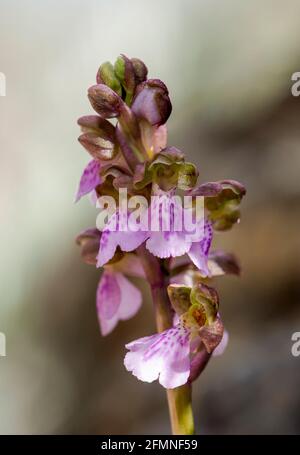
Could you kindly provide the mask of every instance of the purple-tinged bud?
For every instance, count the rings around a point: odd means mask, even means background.
[[[97,115],[86,115],[88,116],[83,116],[78,119],[77,122],[79,126],[80,126],[83,133],[89,133],[87,132],[103,134],[103,131],[112,138],[114,137],[114,126],[109,122],[101,117]]]
[[[115,146],[115,143],[108,139],[99,136],[95,133],[85,133],[80,135],[78,139],[81,144],[90,154],[94,159],[100,160],[112,160],[116,156],[117,152],[117,146]]]
[[[130,105],[133,97],[136,85],[136,79],[135,74],[134,67],[130,59],[126,57],[126,56],[122,54],[117,59],[114,65],[114,71],[118,79],[122,85],[126,93],[125,100],[126,104]]]
[[[108,121],[98,116],[94,115],[81,117],[78,121],[78,123],[81,127],[83,134],[78,139],[79,141],[94,158],[100,160],[110,160],[114,158],[117,153],[117,148],[115,136],[115,127]]]
[[[139,85],[131,108],[138,118],[147,120],[152,125],[163,125],[168,119],[172,110],[172,106],[168,94],[167,88],[163,82],[157,79],[150,79]]]
[[[76,242],[81,248],[81,255],[84,262],[91,265],[96,265],[97,261],[96,257],[99,251],[100,241],[101,237],[101,233],[98,229],[94,228],[89,228],[80,233],[76,238]]]
[[[98,71],[96,79],[98,84],[104,84],[108,86],[109,87],[120,96],[122,96],[122,88],[120,82],[115,73],[113,65],[109,62],[104,62],[100,67]]]
[[[146,66],[140,59],[136,58],[132,58],[131,61],[131,62],[133,66],[135,75],[136,83],[139,84],[147,79],[148,70]]]
[[[88,97],[93,108],[101,117],[105,118],[109,118],[118,117],[122,109],[123,103],[122,99],[111,89],[107,86],[103,84],[99,84],[93,86],[89,88],[88,93]]]

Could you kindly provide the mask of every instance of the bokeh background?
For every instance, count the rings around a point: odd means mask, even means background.
[[[228,178],[238,179],[246,185],[248,193],[243,203],[242,222],[230,232],[218,235],[216,244],[239,255],[243,269],[242,278],[220,278],[217,284],[220,293],[223,317],[230,334],[230,343],[224,356],[213,360],[194,387],[194,404],[197,426],[201,434],[300,433],[300,359],[291,355],[291,333],[300,331],[299,258],[300,240],[300,99],[291,95],[291,75],[300,69],[300,5],[298,1],[262,0],[151,0],[105,0],[0,0],[0,69],[7,77],[7,95],[0,98],[1,303],[0,312],[0,330],[7,335],[7,356],[0,358],[0,433],[147,434],[165,434],[170,431],[164,390],[157,384],[143,384],[127,373],[122,365],[126,342],[153,332],[152,312],[147,285],[142,310],[132,321],[119,324],[118,329],[105,339],[100,337],[95,310],[95,292],[100,272],[82,263],[73,240],[77,232],[95,222],[95,213],[87,198],[73,206],[73,198],[81,170],[89,158],[78,142],[77,117],[93,112],[86,97],[87,88],[92,85],[99,64],[122,53],[143,59],[148,65],[150,77],[160,77],[169,87],[174,110],[169,121],[169,143],[183,149],[189,159],[199,164],[201,181]]]

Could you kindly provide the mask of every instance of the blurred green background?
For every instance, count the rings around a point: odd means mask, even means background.
[[[0,433],[38,433],[165,434],[170,431],[164,390],[157,384],[143,384],[126,372],[123,363],[126,341],[153,333],[152,310],[146,285],[142,311],[131,321],[122,324],[107,338],[100,338],[95,308],[95,295],[99,271],[82,263],[73,240],[78,231],[95,223],[95,212],[87,198],[74,207],[72,201],[80,174],[89,157],[77,141],[79,130],[75,121],[81,115],[93,113],[86,96],[87,88],[94,83],[96,70],[103,61],[114,60],[119,53],[145,60],[151,77],[160,77],[169,87],[174,110],[169,121],[169,143],[184,150],[188,158],[199,165],[201,181],[229,178],[241,180],[249,191],[242,205],[242,222],[231,231],[217,236],[216,245],[237,253],[244,269],[241,278],[222,278],[217,282],[224,321],[230,333],[230,343],[224,356],[213,360],[194,386],[194,405],[197,427],[202,434],[300,433],[300,359],[291,355],[291,333],[300,330],[299,254],[300,248],[300,99],[291,96],[291,75],[300,69],[300,1],[258,0],[167,0],[163,1],[45,0],[0,0],[0,69],[7,77],[6,97],[0,97],[1,302],[0,329],[7,336],[7,357],[0,357]]]

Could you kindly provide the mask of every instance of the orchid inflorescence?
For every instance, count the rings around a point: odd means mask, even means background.
[[[92,157],[82,174],[76,196],[76,200],[89,193],[93,203],[105,195],[114,199],[116,209],[102,229],[90,228],[79,234],[77,238],[84,262],[103,268],[97,291],[96,306],[102,335],[108,335],[120,321],[133,317],[141,307],[142,293],[130,282],[129,277],[141,277],[148,281],[151,288],[158,333],[128,343],[124,362],[126,369],[142,381],[150,382],[157,380],[167,389],[173,432],[187,434],[193,431],[189,409],[191,383],[199,376],[212,356],[220,354],[224,351],[228,338],[220,316],[218,295],[210,282],[213,277],[226,274],[239,274],[239,264],[232,254],[210,250],[214,232],[227,230],[240,220],[239,204],[246,191],[243,185],[233,180],[227,180],[197,184],[198,172],[195,165],[186,161],[183,152],[174,147],[167,146],[167,131],[166,124],[172,109],[167,87],[160,79],[147,79],[148,70],[141,60],[120,55],[113,66],[109,61],[100,66],[96,79],[97,84],[88,89],[88,98],[97,115],[83,116],[77,121],[83,131],[78,140]],[[166,206],[174,206],[170,216],[171,220],[167,229],[153,231],[149,229],[131,229],[129,221],[130,211],[123,216],[119,204],[119,191],[125,189],[129,197],[142,196],[154,207],[153,196],[162,197],[167,204],[158,212],[159,222],[165,219]],[[180,231],[174,229],[174,212],[182,214],[185,210],[176,202],[172,205],[172,198],[178,194],[182,196],[203,197],[204,203],[201,234],[195,239],[191,239],[184,228]],[[122,216],[126,218],[126,229],[118,229]],[[190,210],[195,211],[195,203]]]

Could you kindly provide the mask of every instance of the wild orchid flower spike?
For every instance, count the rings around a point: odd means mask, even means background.
[[[96,82],[88,90],[88,98],[95,112],[77,120],[81,130],[79,141],[91,158],[83,170],[76,196],[76,202],[90,192],[97,214],[96,227],[83,231],[77,238],[83,261],[102,269],[96,295],[96,304],[101,334],[109,335],[120,321],[133,317],[142,306],[142,293],[129,279],[133,276],[146,280],[150,286],[157,329],[157,333],[144,337],[148,327],[141,328],[141,338],[125,345],[128,350],[124,361],[126,369],[139,379],[146,382],[157,380],[166,388],[173,434],[194,434],[191,388],[212,357],[223,353],[228,341],[228,334],[224,329],[219,310],[219,297],[211,282],[211,278],[227,274],[240,275],[240,265],[232,254],[211,250],[214,232],[228,230],[240,221],[240,205],[246,191],[242,184],[234,180],[198,183],[199,172],[194,164],[188,161],[182,151],[168,144],[166,123],[172,110],[168,88],[161,80],[148,78],[148,70],[142,60],[121,54],[114,63],[106,62],[101,65],[96,76]],[[126,205],[119,197],[126,191]],[[201,206],[200,217],[197,209]]]

